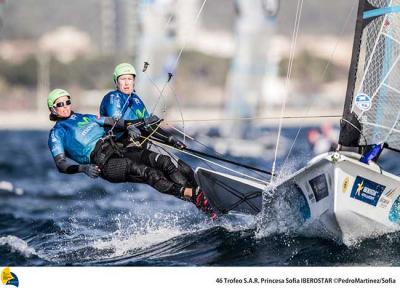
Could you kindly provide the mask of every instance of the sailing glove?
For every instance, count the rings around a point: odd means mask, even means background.
[[[99,167],[93,164],[88,164],[86,165],[79,165],[79,171],[84,173],[91,178],[97,178],[100,174],[101,171],[100,171]]]
[[[135,140],[139,139],[141,135],[141,131],[133,125],[131,125],[127,127],[128,135],[134,140]]]
[[[144,119],[144,121],[145,125],[149,125],[156,124],[162,121],[161,120],[158,116],[157,116],[153,114],[151,114],[148,118]]]
[[[121,119],[122,115],[123,114],[119,111],[116,111],[112,117],[115,121],[119,121],[117,120]]]

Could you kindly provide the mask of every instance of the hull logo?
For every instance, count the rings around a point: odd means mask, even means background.
[[[357,176],[352,188],[351,195],[350,197],[358,200],[373,206],[376,206],[382,194],[386,187],[386,186],[379,184],[365,178],[358,176]]]
[[[365,94],[361,93],[355,97],[355,104],[361,111],[365,112],[369,110],[370,110],[371,106],[371,97]]]
[[[349,177],[346,177],[343,182],[342,187],[342,192],[345,193],[347,192],[349,188],[349,184],[350,180]]]

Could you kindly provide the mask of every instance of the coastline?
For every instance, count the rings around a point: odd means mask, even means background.
[[[54,124],[48,118],[48,111],[20,111],[14,112],[2,111],[0,114],[0,130],[50,130]],[[185,120],[185,127],[190,128],[194,126],[214,126],[223,125],[233,120],[222,113],[220,109],[208,108],[188,108],[181,110]],[[302,119],[296,118],[283,120],[283,126],[288,127],[318,126],[326,122],[337,125],[339,124],[339,117],[333,117],[331,118],[312,118]],[[258,116],[256,125],[269,126],[273,127],[279,125],[280,111],[278,112]],[[161,116],[165,119],[165,123],[173,125],[173,123],[182,124],[182,118],[179,111],[170,110],[168,114]],[[316,114],[302,114],[303,111],[298,109],[294,110],[292,109],[286,111],[285,115],[290,117],[311,116]],[[319,115],[341,115],[341,112],[334,110],[327,110],[323,111],[319,110]],[[98,111],[93,109],[85,109],[83,112],[97,115]],[[205,115],[205,110],[208,113]]]

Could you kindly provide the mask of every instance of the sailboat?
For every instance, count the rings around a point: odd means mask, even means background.
[[[265,89],[273,84],[278,87],[284,86],[278,77],[278,67],[279,57],[271,52],[272,41],[276,28],[276,18],[279,10],[280,0],[257,1],[235,0],[234,4],[236,12],[234,34],[235,49],[227,76],[226,87],[227,95],[223,115],[232,120],[223,125],[212,127],[212,137],[206,135],[211,133],[203,133],[199,140],[214,149],[217,153],[238,158],[245,157],[255,159],[261,154],[265,155],[264,159],[273,154],[275,148],[276,134],[274,130],[266,134],[262,131],[270,128],[256,118],[262,118],[261,108],[270,104],[279,104],[279,94],[275,90],[273,94],[271,89]],[[288,140],[282,136],[282,144],[278,152],[281,157],[288,150]]]
[[[306,226],[320,227],[327,236],[345,244],[395,231],[400,230],[400,177],[383,170],[376,162],[378,154],[370,154],[378,148],[390,149],[400,153],[400,0],[359,0],[351,64],[341,124],[338,149],[315,157],[304,167],[286,179],[274,184],[270,191],[266,192],[266,184],[202,168],[196,170],[196,177],[213,207],[220,213],[231,211],[254,214],[267,211],[277,199],[285,200],[291,209],[297,213],[299,221]],[[263,201],[262,196],[263,192],[268,199]]]

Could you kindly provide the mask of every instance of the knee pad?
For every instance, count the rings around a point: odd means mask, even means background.
[[[190,166],[182,160],[180,158],[178,161],[178,170],[187,178],[188,182],[189,185],[193,187],[197,186],[197,184],[195,178],[194,172],[191,166]]]
[[[134,162],[131,162],[130,164],[129,175],[135,177],[145,179],[147,176],[147,171],[151,168],[147,166],[142,164],[138,164]]]
[[[161,171],[151,168],[147,167],[146,171],[145,172],[145,177],[148,183],[153,186],[158,182],[162,180],[166,180],[165,176],[164,175]]]
[[[157,166],[158,167],[168,175],[169,175],[173,173],[178,169],[172,161],[170,157],[166,155],[158,154],[155,159]]]
[[[110,158],[106,163],[101,171],[103,178],[113,183],[127,182],[127,176],[129,172],[130,162],[130,160],[125,158]]]
[[[160,192],[163,193],[176,196],[176,197],[180,197],[181,195],[183,186],[174,183],[170,181],[166,178],[162,172],[155,169],[150,168],[146,170],[146,182],[154,188]]]

